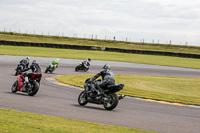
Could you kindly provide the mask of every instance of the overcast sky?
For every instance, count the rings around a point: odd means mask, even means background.
[[[97,38],[105,39],[113,39],[114,35],[117,40],[127,39],[134,42],[139,42],[143,40],[146,42],[152,42],[153,39],[155,43],[170,43],[170,39],[172,44],[180,44],[185,45],[185,42],[188,42],[188,45],[193,45],[200,46],[200,0],[127,0],[0,0],[0,31],[12,31],[24,33],[28,32],[29,33],[43,34],[71,36],[75,34],[79,37],[85,37],[89,38],[93,34],[94,38],[97,34]]]

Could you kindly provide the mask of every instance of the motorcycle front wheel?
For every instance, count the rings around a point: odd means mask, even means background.
[[[79,66],[76,66],[75,69],[76,72],[79,71]]]
[[[17,91],[17,87],[18,81],[16,80],[13,84],[11,88],[11,91],[14,93],[18,92]]]
[[[110,100],[107,102],[105,101],[103,105],[106,110],[113,110],[118,104],[119,99],[117,95],[118,94],[112,93],[114,94],[109,94],[108,96]]]
[[[82,91],[79,96],[78,99],[78,103],[83,106],[87,104],[88,102],[86,99],[85,91]]]
[[[46,74],[49,70],[49,68],[46,68],[45,72]]]

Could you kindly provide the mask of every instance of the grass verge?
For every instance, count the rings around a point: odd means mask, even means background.
[[[27,42],[44,43],[66,44],[73,45],[77,45],[94,46],[103,47],[101,46],[108,47],[117,48],[128,49],[145,50],[156,51],[173,52],[178,53],[182,53],[199,54],[200,52],[200,47],[196,46],[186,46],[180,45],[160,44],[145,43],[133,42],[117,41],[111,40],[113,41],[108,40],[90,39],[76,38],[68,37],[40,35],[26,34],[22,34],[11,32],[0,32],[0,37],[2,40],[13,41]]]
[[[151,64],[155,65],[172,66],[178,67],[193,68],[200,69],[200,60],[198,59],[187,58],[173,57],[166,56],[150,55],[135,54],[121,53],[114,52],[98,51],[92,50],[94,51],[88,50],[79,50],[63,49],[49,48],[33,47],[13,46],[8,46],[0,45],[0,54],[3,55],[12,55],[27,56],[48,57],[68,58],[75,59],[86,59],[89,57],[93,59],[91,60],[98,60],[117,61],[135,63]]]
[[[121,83],[125,84],[125,86],[123,90],[117,93],[129,96],[138,97],[156,100],[163,101],[179,103],[185,104],[200,105],[200,78],[190,78],[178,77],[158,76],[149,76],[129,75],[115,75],[116,83],[117,84]],[[89,74],[83,75],[69,75],[56,77],[56,79],[63,83],[81,87],[83,88],[84,82],[87,78],[94,76],[94,75]]]
[[[15,110],[0,109],[0,132],[3,133],[91,133],[141,133],[150,133],[152,132],[131,128],[123,127],[108,125],[99,124],[95,123],[77,120],[67,119],[56,117],[42,115],[38,114],[23,112],[13,111]]]

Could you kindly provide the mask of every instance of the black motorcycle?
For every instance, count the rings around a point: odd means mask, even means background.
[[[16,70],[15,75],[16,77],[19,73],[24,67],[22,64],[18,64],[16,69],[14,70]]]
[[[85,65],[89,66],[87,67],[86,68],[83,62],[80,62],[78,66],[75,67],[75,71],[78,72],[80,70],[84,70],[82,71],[87,72],[89,69],[90,64],[89,63]]]
[[[109,85],[106,89],[105,89],[103,94],[99,94],[99,92],[95,87],[96,82],[101,82],[101,80],[93,81],[90,82],[88,78],[85,82],[84,87],[85,90],[81,92],[78,98],[78,103],[83,106],[87,104],[88,102],[91,103],[99,104],[103,104],[104,108],[107,110],[113,110],[118,104],[119,100],[123,99],[126,96],[122,95],[118,95],[115,93],[123,89],[124,85],[124,84]]]
[[[49,65],[50,66],[46,67],[45,73],[49,73],[47,72],[52,73],[55,69],[55,67],[50,68],[52,67]]]

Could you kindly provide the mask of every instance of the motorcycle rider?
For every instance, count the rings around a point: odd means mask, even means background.
[[[30,77],[35,73],[41,73],[41,69],[36,60],[33,60],[32,65],[29,67],[25,69],[21,70],[21,72],[23,72],[27,71],[31,69],[32,71],[32,73],[27,73],[29,74],[25,73],[24,72],[24,76],[25,82],[24,80],[24,85],[28,85],[29,82],[28,77]],[[39,83],[40,83],[40,80],[36,81]]]
[[[99,91],[100,93],[97,95],[103,95],[104,93],[104,89],[106,89],[108,85],[113,85],[115,84],[115,80],[113,72],[111,72],[110,67],[110,65],[109,64],[105,64],[100,72],[98,73],[89,80],[90,82],[95,80],[96,79],[101,76],[103,81],[99,83],[96,83],[95,86]]]
[[[54,68],[58,68],[59,60],[61,59],[58,58],[54,60],[52,61],[54,62],[50,63],[50,67],[56,69]]]
[[[90,65],[91,58],[89,58],[87,59],[82,62],[82,66],[85,66],[83,67],[88,68]]]
[[[23,59],[20,61],[20,64],[24,67],[21,69],[28,68],[29,64],[30,57],[27,57]]]

